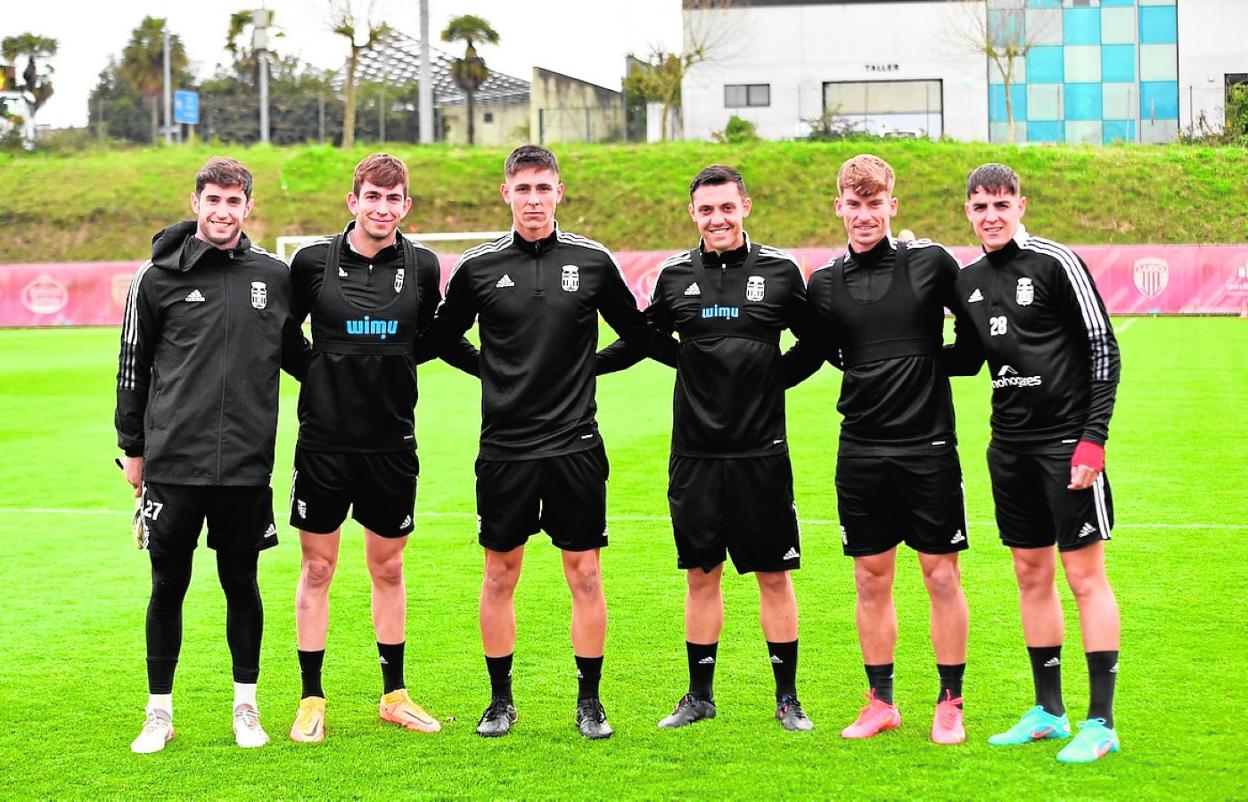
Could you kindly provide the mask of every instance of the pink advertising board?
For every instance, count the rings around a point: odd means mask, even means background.
[[[1084,246],[1075,248],[1089,268],[1111,314],[1243,314],[1248,307],[1248,245],[1134,245],[1130,246]],[[129,282],[139,262],[0,264],[0,327],[118,325],[121,321]],[[661,261],[672,251],[620,252],[617,256],[628,283],[641,305],[646,305]],[[806,276],[841,252],[833,249],[793,249],[793,253]],[[977,248],[954,248],[954,254],[965,264],[980,257]],[[457,257],[443,255],[441,263],[444,284]]]

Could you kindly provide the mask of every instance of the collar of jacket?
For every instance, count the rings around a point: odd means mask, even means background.
[[[200,263],[222,257],[233,259],[242,257],[252,246],[245,233],[241,233],[238,244],[232,249],[220,249],[210,243],[196,237],[197,223],[194,219],[177,223],[162,230],[153,237],[152,252],[152,262],[156,267],[183,272],[191,270]]]
[[[860,253],[855,251],[850,243],[847,247],[847,263],[855,263],[864,267],[872,267],[878,264],[881,259],[896,249],[896,239],[889,233],[870,249]]]
[[[743,245],[721,255],[712,250],[708,250],[704,238],[699,239],[698,247],[705,263],[714,262],[723,264],[727,267],[738,267],[743,264],[752,246],[748,233],[743,230]]]
[[[532,256],[537,256],[554,248],[558,241],[560,229],[556,220],[552,233],[548,236],[535,241],[526,240],[517,230],[513,229],[513,244],[521,251]]]
[[[395,242],[390,246],[385,247],[372,257],[367,259],[358,253],[351,244],[349,237],[350,232],[356,227],[356,220],[351,220],[344,228],[342,232],[344,250],[366,261],[375,262],[383,262],[401,254],[403,235],[400,229],[395,230]]]
[[[1030,236],[1024,227],[1020,224],[1015,236],[999,250],[991,252],[985,252],[990,264],[994,266],[999,266],[1008,262],[1019,252]]]

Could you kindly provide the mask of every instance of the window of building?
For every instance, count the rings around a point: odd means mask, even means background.
[[[483,123],[492,123],[494,119],[494,116],[492,112],[483,112]]]
[[[766,107],[770,105],[770,84],[737,84],[724,86],[725,108],[747,107]]]
[[[942,135],[943,121],[943,93],[941,80],[842,82],[826,82],[823,87],[825,112],[845,120],[846,124],[871,133],[889,135],[914,135],[938,138]]]

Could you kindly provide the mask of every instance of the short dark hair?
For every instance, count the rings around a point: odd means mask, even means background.
[[[551,151],[543,147],[535,145],[523,145],[513,150],[506,159],[504,167],[505,178],[509,179],[522,169],[551,170],[558,176],[559,169],[556,157]]]
[[[365,158],[356,167],[353,180],[353,194],[358,195],[362,185],[366,180],[381,188],[387,188],[402,185],[405,197],[408,191],[409,180],[407,167],[401,159],[385,153],[374,153]]]
[[[692,199],[694,193],[700,186],[716,186],[731,183],[735,184],[743,198],[746,197],[746,187],[741,173],[734,168],[723,165],[711,165],[702,169],[693,179],[689,188],[690,198]]]
[[[230,158],[222,157],[213,157],[196,173],[195,188],[195,194],[200,195],[209,183],[224,188],[241,187],[246,198],[250,199],[252,191],[253,181],[252,174],[238,161]]]
[[[969,198],[976,190],[981,188],[989,194],[1006,194],[1019,195],[1021,183],[1018,175],[1012,168],[1000,163],[986,163],[972,171],[967,180],[967,197]]]

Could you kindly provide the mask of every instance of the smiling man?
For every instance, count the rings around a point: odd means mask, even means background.
[[[402,552],[413,529],[418,469],[414,413],[417,396],[417,365],[437,356],[475,376],[478,371],[476,350],[462,339],[446,348],[429,331],[440,297],[440,272],[437,254],[399,233],[400,224],[412,207],[407,166],[397,157],[378,152],[358,163],[346,202],[355,219],[340,234],[315,241],[300,249],[291,261],[296,317],[310,314],[313,339],[307,374],[299,398],[300,431],[294,462],[290,524],[300,530],[302,569],[296,593],[296,622],[303,697],[289,735],[297,742],[319,742],[325,738],[325,697],[321,677],[329,615],[328,593],[338,560],[341,526],[349,512],[364,529],[366,561],[371,581],[372,615],[382,675],[380,718],[413,731],[438,732],[441,724],[410,699],[404,676],[406,601]]]
[[[837,405],[842,419],[835,478],[844,554],[853,558],[857,596],[856,622],[868,683],[868,704],[842,734],[845,738],[867,738],[900,725],[901,717],[893,698],[894,657],[898,623],[892,593],[899,544],[916,550],[930,602],[932,641],[940,689],[929,737],[939,744],[963,742],[962,684],[966,660],[968,614],[956,557],[968,544],[950,385],[941,358],[945,306],[953,304],[958,263],[944,248],[924,238],[903,242],[891,236],[891,222],[898,212],[892,167],[877,157],[865,154],[847,160],[838,171],[835,208],[848,236],[848,251],[810,276],[809,296],[829,339],[839,346],[844,375]],[[790,358],[800,362],[803,343]]]
[[[753,207],[740,172],[728,166],[712,165],[697,173],[691,184],[688,211],[701,236],[698,246],[668,258],[661,264],[646,315],[661,334],[679,333],[678,355],[655,347],[655,358],[677,366],[668,495],[680,569],[686,572],[685,626],[689,687],[671,714],[659,722],[660,728],[677,728],[717,716],[712,685],[724,615],[721,585],[724,563],[730,556],[738,574],[754,573],[759,587],[760,619],[775,683],[776,717],[787,731],[807,731],[814,727],[797,698],[798,616],[790,572],[799,568],[801,551],[785,422],[784,388],[779,341],[782,330],[791,329],[801,338],[816,331],[799,266],[788,253],[751,241],[743,226]],[[625,342],[603,350],[598,371],[604,373],[626,367],[639,357]]]
[[[958,274],[956,298],[971,320],[974,337],[958,349],[957,372],[975,374],[986,357],[991,371],[993,413],[988,461],[1000,539],[1011,549],[1019,591],[1023,631],[1033,673],[1035,704],[1012,728],[989,739],[992,745],[1012,745],[1072,735],[1061,694],[1061,649],[1064,636],[1063,615],[1054,580],[1058,555],[1077,605],[1090,682],[1089,709],[1076,737],[1057,754],[1059,762],[1088,763],[1120,748],[1112,714],[1120,635],[1119,609],[1106,575],[1104,543],[1110,540],[1113,512],[1104,451],[1120,373],[1119,349],[1103,303],[1084,262],[1066,246],[1028,234],[1021,222],[1028,205],[1016,173],[1006,165],[991,163],[979,167],[968,176],[965,213],[983,247],[984,256]]]
[[[234,685],[233,730],[239,747],[260,747],[269,740],[260,723],[256,697],[263,615],[257,580],[258,552],[277,544],[270,486],[278,410],[279,366],[300,377],[304,368],[303,342],[297,319],[291,315],[290,273],[283,263],[249,242],[241,227],[253,207],[251,174],[235,159],[213,158],[198,172],[190,202],[197,219],[168,227],[154,236],[151,260],[141,265],[129,289],[122,328],[115,419],[119,446],[125,451],[125,476],[141,499],[144,542],[151,560],[152,586],[146,621],[149,698],[144,726],[130,748],[139,754],[160,751],[173,736],[173,680],[182,640],[182,604],[191,579],[193,556],[205,518],[226,603],[226,634],[232,657]]]
[[[485,559],[479,621],[492,696],[476,730],[482,737],[505,736],[517,718],[510,681],[516,631],[514,595],[528,538],[543,528],[562,553],[563,568],[572,596],[572,637],[579,684],[575,718],[580,733],[590,739],[612,735],[599,695],[607,617],[600,567],[600,549],[607,545],[606,506],[607,458],[596,420],[594,363],[600,313],[617,333],[640,348],[649,348],[654,333],[641,314],[613,255],[599,243],[561,230],[554,215],[565,193],[555,155],[541,146],[520,146],[506,158],[501,195],[512,211],[512,233],[466,252],[452,272],[435,324],[445,338],[459,337],[477,320],[481,339],[482,425],[476,487],[479,539]]]

